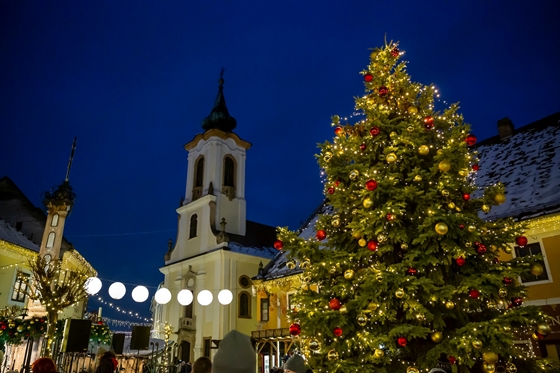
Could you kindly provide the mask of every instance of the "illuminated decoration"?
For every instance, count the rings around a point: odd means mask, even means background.
[[[109,295],[114,299],[119,300],[123,298],[126,293],[126,288],[124,284],[120,282],[116,282],[112,284],[111,284],[108,290]]]
[[[131,294],[133,300],[140,303],[145,301],[149,298],[149,293],[148,289],[144,286],[139,285],[134,288]]]
[[[368,191],[372,191],[376,189],[377,187],[377,182],[374,180],[368,180],[366,183],[366,188]]]
[[[218,293],[218,299],[219,303],[223,305],[227,305],[231,303],[233,299],[233,295],[231,291],[226,289],[222,290]]]
[[[212,293],[208,290],[202,290],[202,291],[198,293],[197,298],[198,303],[203,306],[207,306],[212,303],[213,299],[213,297]]]
[[[170,291],[166,288],[162,287],[163,288],[158,289],[155,294],[154,297],[155,301],[159,304],[166,304],[171,300],[172,296]]]
[[[102,283],[100,279],[96,277],[91,277],[86,280],[85,288],[86,292],[90,295],[94,295],[98,293],[101,289],[102,287]]]
[[[320,239],[320,241],[325,239],[326,237],[326,231],[322,230],[318,230],[316,236],[319,241]]]
[[[194,298],[192,293],[190,290],[184,289],[180,291],[179,291],[177,295],[177,301],[178,301],[180,305],[185,306],[191,304]]]
[[[278,250],[282,250],[283,246],[283,242],[282,241],[277,239],[276,241],[275,239],[274,245],[273,243],[274,248]]]
[[[154,320],[140,316],[138,312],[128,311],[119,306],[116,305],[111,302],[106,301],[101,297],[98,294],[95,298],[89,298],[97,301],[105,306],[109,307],[117,311],[118,312],[131,317],[134,317],[147,323],[149,323]],[[106,319],[104,316],[103,319],[105,322],[109,322],[110,319]],[[140,325],[142,324],[137,324]]]
[[[373,80],[373,76],[372,75],[368,73],[369,74],[365,74],[364,77],[364,81],[369,82]]]
[[[298,336],[301,332],[301,328],[299,324],[297,323],[293,323],[295,324],[291,324],[289,328],[289,331],[292,336]]]
[[[470,147],[476,144],[477,139],[475,135],[471,134],[469,134],[465,139],[465,141],[469,147]]]
[[[370,131],[370,135],[373,137],[375,137],[380,134],[380,129],[378,127],[374,126],[375,127],[371,127]]]

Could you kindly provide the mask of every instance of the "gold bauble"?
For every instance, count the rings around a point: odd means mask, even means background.
[[[429,154],[429,150],[430,150],[428,146],[426,145],[421,145],[418,149],[418,153],[421,155],[425,155]]]
[[[414,177],[414,181],[418,182],[422,181],[422,177],[423,176],[417,175]]]
[[[457,206],[456,209],[456,211],[461,212],[462,209],[461,208]]]
[[[359,171],[357,170],[352,170],[349,175],[349,177],[351,180],[355,180],[359,175]]]
[[[484,213],[488,213],[490,211],[491,207],[488,205],[484,205],[486,204],[482,205],[481,209]]]
[[[25,329],[25,327],[21,325],[19,325],[16,330],[19,332],[23,332]]]
[[[368,197],[363,200],[363,205],[365,208],[369,208],[373,206],[373,201]]]
[[[406,371],[406,373],[418,373],[420,372],[418,368],[413,366],[409,366]]]
[[[359,239],[358,243],[360,247],[365,247],[367,245],[367,241],[363,238]]]
[[[371,311],[375,311],[378,307],[378,304],[374,302],[369,302],[367,306],[367,309]]]
[[[310,318],[314,316],[315,312],[314,311],[310,311],[308,314],[309,319]]]
[[[505,202],[506,200],[506,196],[504,194],[500,193],[499,193],[494,196],[494,200],[497,204],[501,204]]]
[[[387,236],[385,235],[380,233],[379,235],[378,233],[377,239],[379,243],[383,243],[387,240]]]
[[[333,349],[329,351],[327,356],[329,361],[337,360],[339,356],[337,351]]]
[[[362,238],[363,235],[362,234],[360,231],[353,231],[352,236],[354,237],[352,238],[358,239]]]
[[[340,313],[342,314],[346,314],[348,311],[346,305],[342,305],[339,310]]]
[[[350,280],[354,278],[354,271],[351,269],[344,271],[344,278],[348,280]]]
[[[305,269],[309,268],[311,265],[310,260],[306,258],[304,258],[304,260],[300,262],[300,268]]]
[[[422,321],[425,320],[425,315],[418,313],[420,314],[416,314],[416,318],[418,321]]]
[[[324,156],[324,160],[328,162],[332,157],[333,155],[332,153],[327,151],[328,152],[325,152]]]
[[[507,363],[506,364],[506,369],[507,373],[515,373],[517,372],[517,368],[513,363],[509,362]]]
[[[449,171],[451,167],[451,163],[449,161],[445,160],[442,160],[438,165],[439,170],[443,172],[445,172]]]
[[[465,169],[462,169],[458,171],[458,173],[460,176],[464,176],[463,177],[468,175],[469,171]]]
[[[430,301],[432,302],[436,302],[438,298],[437,297],[436,295],[431,295],[430,297]]]
[[[512,252],[513,251],[511,246],[505,246],[503,249],[506,254],[511,254]]]
[[[532,332],[531,338],[536,341],[538,341],[540,339],[538,334],[535,331],[533,334]]]
[[[498,361],[499,357],[498,356],[495,352],[489,351],[485,352],[484,352],[482,356],[484,362],[492,364],[494,364]]]
[[[401,247],[401,249],[406,251],[407,249],[408,251],[408,244],[406,243],[402,243],[400,247]]]
[[[432,341],[432,342],[436,343],[440,343],[443,339],[443,334],[440,332],[438,331],[431,333],[430,337]]]
[[[496,370],[495,364],[489,363],[484,362],[482,365],[482,369],[484,373],[494,373]]]
[[[331,223],[333,227],[339,227],[340,225],[340,217],[338,215],[334,215],[332,219]]]
[[[480,340],[476,339],[472,341],[472,346],[477,349],[481,348],[482,346],[482,342]]]
[[[319,350],[321,346],[319,340],[315,338],[311,338],[308,342],[308,346],[310,350],[315,351],[315,352]]]
[[[443,150],[442,149],[438,149],[436,153],[437,155],[441,155],[443,152]]]
[[[418,112],[418,108],[414,106],[410,106],[407,111],[408,111],[409,114],[413,115],[417,113]]]
[[[472,233],[476,231],[476,227],[473,225],[469,225],[468,227],[468,231]]]
[[[455,305],[454,302],[450,301],[447,301],[445,304],[446,308],[449,309],[453,309]]]
[[[294,269],[296,266],[296,261],[293,259],[291,259],[286,262],[286,267],[288,267],[290,269]]]
[[[543,266],[539,263],[534,263],[532,267],[531,268],[531,274],[533,274],[535,276],[540,276],[544,271],[544,270]]]
[[[332,266],[329,271],[331,274],[335,274],[337,272],[337,268],[334,266]]]
[[[448,208],[453,209],[457,206],[452,202],[451,201],[448,205]]]
[[[412,126],[408,126],[407,129],[407,131],[411,132],[414,131],[414,127]]]
[[[400,289],[396,290],[395,295],[399,299],[404,297],[404,293],[405,294],[403,289],[401,287]]]
[[[545,336],[551,333],[551,328],[549,324],[540,324],[537,326],[537,330],[541,335]]]
[[[470,242],[466,242],[465,244],[466,245],[464,246],[468,248],[472,246],[472,243]]]
[[[448,197],[449,195],[449,191],[445,190],[442,190],[441,193],[444,197]]]
[[[397,157],[395,153],[389,153],[388,155],[387,153],[386,160],[388,163],[392,163],[396,161],[397,159]]]
[[[384,355],[385,354],[383,350],[381,349],[375,349],[374,353],[374,357],[377,358],[382,358]]]
[[[358,325],[361,326],[365,326],[367,323],[367,318],[364,313],[363,315],[362,313],[358,315],[356,319]]]
[[[383,280],[383,275],[381,273],[377,273],[375,276],[375,277],[378,282],[382,282]]]
[[[448,231],[448,227],[445,223],[441,222],[435,225],[435,231],[440,235],[445,235]]]
[[[393,138],[397,137],[397,133],[393,131],[393,132],[390,133],[390,137]]]

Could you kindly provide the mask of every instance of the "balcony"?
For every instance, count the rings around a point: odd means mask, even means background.
[[[259,340],[268,339],[272,340],[277,339],[283,339],[292,338],[289,332],[289,328],[280,328],[278,329],[271,329],[252,331],[251,334],[252,339]]]
[[[195,320],[194,318],[190,318],[184,317],[179,319],[179,328],[182,329],[190,330],[194,330],[196,329],[195,324]]]

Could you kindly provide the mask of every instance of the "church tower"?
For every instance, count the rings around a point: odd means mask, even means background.
[[[76,138],[74,138],[66,175],[64,182],[58,186],[51,192],[45,192],[43,195],[43,202],[47,210],[47,219],[40,248],[39,256],[43,257],[47,264],[52,261],[56,261],[60,260],[61,253],[60,252],[62,243],[65,221],[74,204],[74,201],[76,196],[73,192],[69,182],[69,176],[76,145]]]

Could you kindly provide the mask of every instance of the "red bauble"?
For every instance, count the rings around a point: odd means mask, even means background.
[[[318,230],[316,234],[317,239],[320,241],[324,240],[326,238],[326,234],[327,235],[325,230]]]
[[[500,259],[497,257],[495,257],[493,261],[494,264],[500,264]]]
[[[480,294],[478,290],[474,289],[470,289],[472,290],[469,290],[469,296],[474,299],[477,299],[478,298]]]
[[[338,181],[334,181],[336,182],[334,184],[336,188],[340,183],[340,180],[336,180]]]
[[[476,252],[480,255],[482,255],[486,253],[487,251],[487,249],[485,245],[482,244],[478,244],[480,245],[476,248]]]
[[[425,129],[429,130],[433,128],[434,126],[434,118],[431,116],[426,116],[424,119],[424,125]]]
[[[458,266],[463,266],[466,262],[465,258],[461,257],[457,257],[459,258],[456,258],[456,262]]]
[[[469,134],[466,138],[465,140],[467,144],[469,147],[475,145],[477,140],[476,136],[472,134]]]
[[[417,270],[414,268],[410,267],[409,269],[408,267],[407,274],[413,276],[417,275]]]
[[[337,136],[342,136],[344,133],[344,129],[342,127],[338,126],[339,127],[336,127],[334,131]]]
[[[508,277],[504,277],[503,282],[504,285],[508,286],[512,284],[513,283],[513,279],[512,279]]]
[[[399,55],[399,49],[396,47],[394,47],[391,52],[391,55],[394,57],[398,57]]]
[[[459,224],[459,229],[463,230],[465,226],[463,225],[465,224]]]
[[[97,324],[99,325],[103,325],[103,321],[98,321]]]
[[[539,339],[544,339],[545,336],[541,334],[536,330],[535,329],[534,333],[537,337]]]
[[[473,164],[472,167],[473,171],[478,171],[480,168],[481,167],[477,164]]]
[[[369,180],[366,182],[366,186],[367,190],[372,191],[376,189],[377,187],[377,182],[374,180]]]
[[[528,239],[524,236],[520,236],[516,238],[516,241],[517,245],[522,247],[526,245],[527,245]]]
[[[373,75],[368,73],[364,75],[364,80],[367,82],[371,82],[373,79]]]
[[[339,337],[343,334],[343,330],[339,327],[335,327],[333,330],[333,334],[338,337]]]
[[[330,194],[333,194],[335,191],[334,187],[329,187],[327,191],[329,195]]]
[[[363,151],[367,150],[366,149],[366,144],[364,143],[363,142],[360,146],[360,150]]]
[[[520,297],[516,297],[511,299],[512,304],[514,307],[518,307],[522,305],[523,301],[524,300]]]
[[[370,129],[370,135],[374,137],[378,135],[379,135],[380,131],[381,130],[377,127],[375,126]]]
[[[374,240],[370,240],[367,245],[369,250],[374,251],[376,251],[378,247],[378,241]]]
[[[405,347],[407,344],[407,339],[404,337],[399,337],[397,340],[397,344],[402,347]]]
[[[282,250],[283,246],[283,242],[282,241],[277,239],[278,240],[275,240],[273,245],[275,249],[280,250]]]
[[[341,307],[341,302],[336,298],[334,298],[329,301],[329,308],[336,311],[337,309],[338,311]]]
[[[386,219],[390,221],[395,219],[395,216],[394,215],[389,213],[389,214],[386,215]]]
[[[379,88],[379,95],[382,97],[386,96],[388,93],[388,88],[384,86],[383,86]]]
[[[456,362],[456,358],[453,356],[448,356],[449,363],[451,364],[455,364]]]
[[[465,192],[462,196],[462,199],[466,201],[469,201],[470,199],[470,194],[466,193]]]
[[[1,328],[4,330],[8,327],[7,326],[6,324],[2,324]]]
[[[301,332],[301,328],[299,324],[297,323],[293,323],[295,324],[291,324],[289,328],[289,331],[292,336],[296,336],[300,334]]]

